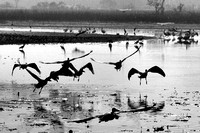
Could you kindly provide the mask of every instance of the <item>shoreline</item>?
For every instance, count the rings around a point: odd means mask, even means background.
[[[75,35],[78,33],[65,33],[47,32],[37,32],[19,31],[0,31],[0,45],[5,44],[32,44],[55,43],[76,43],[95,42],[112,42],[130,40],[136,40],[142,37],[145,39],[152,39],[156,37],[144,36],[128,36],[122,35],[104,34],[82,34],[78,36]]]

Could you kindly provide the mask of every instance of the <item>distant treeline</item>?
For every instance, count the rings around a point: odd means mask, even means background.
[[[192,23],[192,24],[196,23],[200,23],[200,12],[183,12],[179,13],[171,11],[166,12],[162,15],[155,14],[155,12],[153,11],[122,11],[116,10],[112,11],[98,10],[82,10],[84,11],[76,10],[55,11],[45,10],[0,10],[0,20],[1,22],[8,21],[30,21],[28,20],[37,21],[69,21],[67,22],[74,21],[78,21],[103,22],[143,22],[147,23],[164,22],[185,23]]]

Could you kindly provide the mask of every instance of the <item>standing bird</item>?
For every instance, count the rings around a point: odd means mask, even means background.
[[[19,50],[23,50],[23,48],[24,48],[26,44],[24,43],[23,45],[19,47]]]
[[[128,78],[130,81],[131,76],[135,74],[139,74],[138,78],[140,78],[140,86],[141,84],[141,79],[144,78],[145,78],[146,82],[147,85],[147,78],[148,72],[157,73],[163,76],[164,77],[165,77],[165,73],[164,72],[161,68],[157,66],[154,66],[149,69],[147,70],[146,68],[145,72],[141,72],[134,68],[133,69],[132,67],[128,73]]]
[[[23,49],[18,50],[23,54],[23,58],[25,61],[26,56],[25,58],[25,53]]]
[[[21,64],[18,59],[18,63],[20,64],[14,64],[12,71],[12,76],[13,74],[13,73],[16,67],[19,67],[19,69],[27,69],[27,67],[30,67],[34,69],[40,74],[41,72],[38,67],[35,63],[31,63],[27,64],[29,63]]]
[[[102,28],[101,27],[101,32],[104,34],[107,32]]]
[[[60,45],[60,46],[64,53],[64,56],[66,56],[66,52],[65,48],[63,44]]]
[[[120,72],[122,65],[122,64],[125,60],[133,55],[138,52],[141,46],[139,47],[138,47],[136,51],[123,59],[118,61],[119,62],[98,62],[92,58],[90,59],[93,61],[99,63],[107,64],[114,65],[116,70],[118,71],[119,70]]]
[[[108,46],[110,50],[111,53],[112,51],[112,43],[109,43]]]
[[[48,82],[49,81],[52,81],[50,80],[51,78],[52,77],[48,77],[44,79],[41,79],[36,75],[30,71],[31,70],[26,69],[29,74],[39,82],[33,86],[35,86],[35,87],[33,91],[33,92],[37,89],[35,88],[40,88],[39,94],[40,94],[43,88]]]
[[[124,30],[124,34],[125,36],[129,34],[127,32],[125,28]]]

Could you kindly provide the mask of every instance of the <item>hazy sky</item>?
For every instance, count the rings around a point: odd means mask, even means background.
[[[100,8],[99,4],[100,0],[19,0],[19,6],[17,7],[22,7],[29,8],[34,5],[35,5],[39,2],[53,2],[53,1],[57,2],[62,1],[66,3],[66,5],[74,5],[78,4],[95,9]],[[148,0],[112,0],[115,1],[117,3],[117,7],[120,8],[124,8],[129,6],[127,5],[134,5],[134,9],[150,9],[152,8],[146,5],[147,1]],[[200,5],[200,0],[165,0],[166,2],[167,7],[171,8],[180,3],[181,3],[185,4],[185,8],[186,7],[192,8],[199,9]],[[0,3],[10,2],[11,3],[14,5],[15,1],[16,0],[0,0]]]

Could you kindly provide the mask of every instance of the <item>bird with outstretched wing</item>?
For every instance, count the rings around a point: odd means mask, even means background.
[[[94,74],[94,70],[92,64],[93,63],[88,62],[90,63],[88,63],[82,67],[77,71],[75,72],[74,77],[74,78],[78,78],[78,82],[80,80],[80,76],[86,71],[83,70],[87,68],[92,72],[90,73]]]
[[[35,63],[29,63],[21,64],[18,59],[18,64],[14,64],[12,71],[12,76],[13,74],[13,73],[15,69],[15,68],[19,67],[19,69],[26,69],[28,67],[35,69],[39,74],[41,73],[40,69],[38,67]]]
[[[39,82],[33,86],[35,86],[35,89],[34,88],[33,93],[36,89],[36,88],[40,88],[39,95],[41,93],[42,89],[48,82],[49,81],[51,81],[51,77],[48,77],[44,79],[39,78],[39,77],[30,71],[31,70],[26,69],[29,74],[35,79]]]
[[[141,72],[134,68],[131,68],[128,73],[128,78],[130,81],[131,76],[135,74],[139,74],[138,78],[140,78],[140,86],[141,84],[141,80],[143,77],[146,81],[146,85],[147,83],[147,78],[148,72],[157,73],[163,76],[164,78],[166,76],[164,71],[159,67],[158,66],[154,66],[149,69],[147,70],[146,68],[145,72]]]
[[[91,58],[92,61],[103,64],[107,64],[114,65],[116,70],[119,71],[117,70],[121,70],[122,64],[124,61],[136,53],[140,50],[141,46],[137,47],[135,47],[137,50],[128,56],[123,59],[118,61],[119,62],[101,62],[94,60],[96,59]]]
[[[62,61],[50,62],[46,62],[40,61],[40,63],[45,64],[66,64],[70,63],[70,62],[75,60],[78,59],[85,57],[92,53],[93,52],[91,49],[91,51],[86,54],[85,54],[81,56],[70,59],[69,58],[66,60]]]

